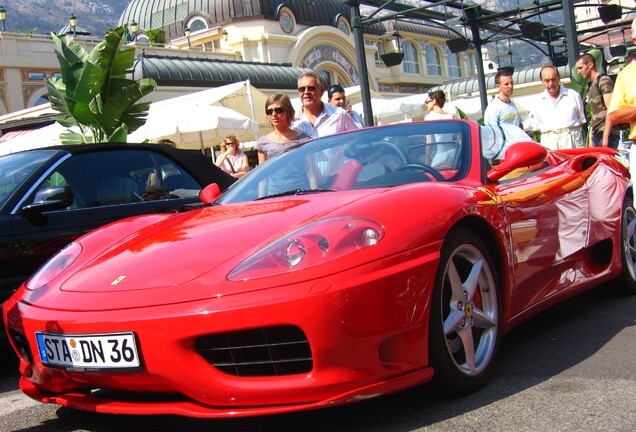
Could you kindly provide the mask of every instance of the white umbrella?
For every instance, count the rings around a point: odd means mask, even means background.
[[[151,105],[145,125],[128,136],[128,142],[140,142],[146,140],[153,142],[163,139],[169,139],[175,142],[178,148],[195,149],[203,149],[207,147],[212,147],[220,143],[225,135],[231,133],[240,137],[249,134],[252,138],[259,130],[258,123],[246,116],[231,109],[220,106],[206,105],[192,105],[186,108],[175,109],[171,106],[155,106]]]
[[[474,121],[478,121],[482,117],[481,106],[481,102],[479,97],[472,98],[466,98],[456,99],[452,101],[447,101],[443,109],[447,112],[452,113],[457,113],[457,109],[459,109],[470,119]]]
[[[61,133],[68,130],[57,122],[5,141],[0,144],[0,155],[8,154],[30,149],[46,147],[61,144],[59,138]]]
[[[360,85],[357,85],[344,88],[348,104],[352,106],[356,104],[362,100],[361,88]],[[294,97],[296,98],[291,98],[291,102],[297,114],[301,111],[302,107],[302,103],[299,97]],[[370,90],[370,94],[371,98],[380,99],[384,99],[383,95],[371,89]],[[321,99],[324,103],[328,103],[328,87],[323,94]],[[361,115],[362,115],[362,109],[358,110],[353,109]]]
[[[422,105],[419,101],[414,101],[411,99],[402,98],[392,99],[381,99],[371,98],[371,107],[374,118],[374,123],[379,124],[383,124],[394,123],[412,119],[418,117],[422,117],[424,112]],[[362,101],[352,106],[353,110],[363,114],[363,108]]]

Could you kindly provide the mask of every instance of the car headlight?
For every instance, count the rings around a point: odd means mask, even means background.
[[[55,278],[70,266],[80,254],[82,250],[82,248],[80,244],[74,242],[69,244],[61,250],[34,273],[25,283],[25,287],[30,290],[35,290],[44,286],[51,282]]]
[[[312,223],[293,232],[276,241],[246,260],[234,269],[228,276],[228,280],[244,280],[272,276],[308,268],[340,258],[348,254],[376,245],[384,236],[384,229],[380,224],[372,220],[356,217],[339,217]]]

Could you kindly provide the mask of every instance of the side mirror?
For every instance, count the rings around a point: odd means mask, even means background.
[[[543,162],[547,156],[547,149],[536,142],[528,141],[515,143],[511,145],[506,149],[504,157],[500,164],[488,171],[487,176],[489,180],[496,181],[508,174],[515,169],[526,167]]]
[[[20,211],[23,214],[28,214],[41,213],[47,211],[61,209],[65,208],[73,204],[74,200],[72,189],[68,186],[56,186],[39,189],[36,193],[33,203],[23,206]]]
[[[200,199],[203,203],[208,204],[212,203],[217,197],[221,194],[219,186],[217,183],[212,183],[203,188],[199,194]]]

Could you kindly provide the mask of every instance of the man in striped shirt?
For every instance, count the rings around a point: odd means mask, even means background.
[[[326,87],[323,77],[318,72],[310,71],[302,74],[298,79],[298,92],[303,106],[300,115],[291,128],[299,132],[303,132],[314,138],[355,129],[359,129],[349,114],[342,108],[323,103],[321,99]]]
[[[313,138],[325,136],[341,132],[358,129],[357,125],[347,111],[342,108],[323,103],[321,99],[326,87],[324,79],[318,72],[309,71],[302,74],[298,79],[298,92],[303,106],[299,118],[292,124],[292,128],[298,132],[305,133]],[[318,170],[309,174],[312,185],[322,184],[332,177],[343,163],[344,155],[329,149],[315,155],[314,163]]]

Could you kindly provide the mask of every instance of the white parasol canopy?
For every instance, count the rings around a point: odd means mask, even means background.
[[[259,131],[258,123],[246,116],[226,107],[210,105],[187,105],[183,106],[157,105],[153,104],[150,108],[146,124],[128,136],[128,142],[141,142],[147,140],[154,143],[160,139],[171,139],[178,148],[191,149],[201,149],[214,146],[220,143],[225,135],[231,133],[237,135],[237,137],[246,136],[250,139]]]
[[[56,122],[8,140],[4,141],[0,144],[0,155],[3,155],[31,149],[53,146],[61,144],[59,138],[60,134],[68,129]]]
[[[422,95],[415,95],[392,99],[383,99],[371,98],[371,108],[373,112],[374,119],[374,123],[378,125],[407,121],[415,119],[422,119],[425,112],[423,104],[427,97],[427,93]],[[352,106],[353,110],[361,114],[363,113],[363,106],[361,101]]]
[[[344,88],[347,101],[349,105],[353,105],[358,103],[362,101],[361,87],[358,85]],[[299,97],[291,98],[292,105],[295,109],[297,116],[302,108],[302,103]],[[370,94],[371,98],[383,99],[385,97],[383,95],[373,90],[370,90]],[[328,103],[328,89],[326,89],[321,98],[324,103]],[[355,111],[362,115],[362,109]]]

